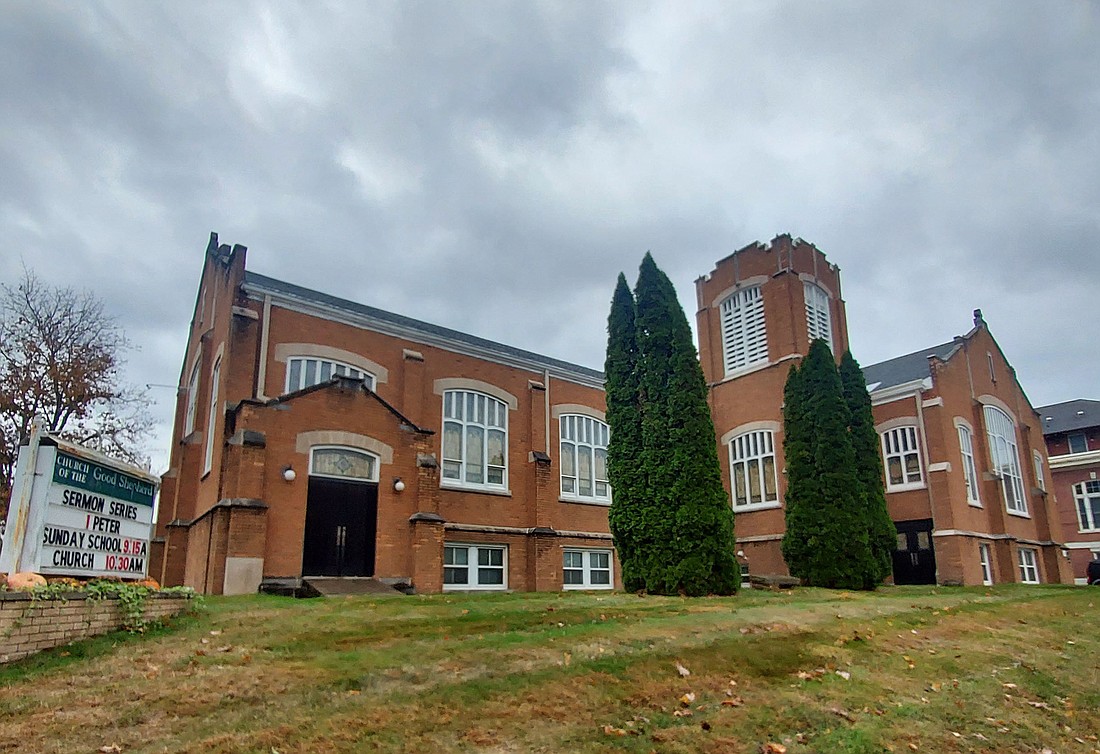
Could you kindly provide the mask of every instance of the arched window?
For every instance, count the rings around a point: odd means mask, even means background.
[[[734,508],[772,507],[778,504],[777,481],[773,431],[768,430],[758,430],[745,433],[731,439],[729,444],[733,501]]]
[[[375,375],[345,363],[328,359],[309,357],[290,357],[287,361],[287,369],[286,392],[293,392],[317,384],[327,382],[334,376],[344,375],[358,379],[363,379],[367,388],[375,390]]]
[[[220,357],[214,364],[211,374],[210,400],[204,461],[204,475],[212,470],[212,460],[215,430],[220,429],[217,425],[219,417]]]
[[[195,430],[195,425],[200,368],[201,366],[201,359],[197,359],[193,367],[187,387],[187,393],[183,438],[189,435]]]
[[[899,426],[881,433],[882,449],[886,474],[886,487],[888,492],[917,488],[923,486],[923,482],[916,426]]]
[[[977,507],[981,507],[978,485],[978,479],[974,455],[972,434],[969,426],[961,423],[957,425],[962,459],[962,468],[966,486],[968,503]]]
[[[360,450],[344,447],[328,447],[322,446],[311,448],[309,475],[342,479],[377,482],[378,478],[378,458]]]
[[[1028,512],[1027,504],[1024,494],[1014,424],[1012,420],[1006,413],[995,406],[985,405],[984,414],[993,470],[999,475],[1008,513],[1027,516]]]
[[[767,362],[768,353],[763,300],[760,287],[756,286],[739,290],[721,303],[720,310],[725,373],[728,374],[758,363]]]
[[[467,390],[447,390],[443,397],[443,428],[442,449],[443,463],[442,484],[491,489],[507,489],[507,404],[489,395]]]
[[[607,448],[609,440],[609,426],[596,418],[580,415],[561,415],[560,420],[561,482],[561,495],[563,499],[598,502],[609,502],[611,494],[607,476]]]
[[[804,292],[809,340],[824,339],[832,351],[833,349],[829,295],[821,288],[807,281],[804,285]]]

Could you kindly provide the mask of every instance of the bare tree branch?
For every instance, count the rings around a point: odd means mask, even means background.
[[[28,439],[31,420],[36,415],[46,416],[51,432],[139,465],[148,464],[141,447],[153,424],[149,411],[150,399],[144,390],[120,382],[124,353],[132,347],[122,331],[95,295],[65,287],[52,287],[39,280],[32,271],[25,268],[22,281],[16,286],[0,285],[0,510],[6,508],[18,447]]]

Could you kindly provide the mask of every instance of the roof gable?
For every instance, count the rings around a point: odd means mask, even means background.
[[[261,408],[272,407],[291,402],[306,395],[320,391],[335,388],[360,390],[372,399],[379,403],[401,423],[420,433],[428,435],[435,434],[434,430],[423,428],[405,416],[379,395],[366,386],[362,378],[356,378],[343,375],[337,375],[328,380],[267,400],[246,399],[239,402],[238,405],[249,405]]]

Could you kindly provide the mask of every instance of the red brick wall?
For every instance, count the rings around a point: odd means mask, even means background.
[[[835,354],[842,354],[847,347],[846,316],[841,290],[839,269],[827,262],[826,256],[810,244],[779,235],[767,246],[751,245],[718,262],[714,271],[696,281],[698,310],[696,315],[700,344],[700,358],[710,389],[709,400],[718,438],[750,422],[775,422],[779,500],[783,500],[787,488],[782,461],[782,414],[783,390],[791,364],[797,363],[809,348],[804,289],[804,280],[811,279],[830,293],[832,332]],[[727,379],[724,371],[720,305],[741,283],[760,285],[763,302],[769,362]],[[735,526],[739,549],[743,550],[753,573],[788,573],[779,549],[779,538],[785,527],[782,508],[736,512]],[[730,491],[729,445],[719,442],[718,454],[724,486]],[[767,541],[752,541],[761,537],[772,537]]]

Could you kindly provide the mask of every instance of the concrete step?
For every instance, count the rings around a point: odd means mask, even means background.
[[[372,577],[303,577],[302,582],[304,589],[319,596],[337,596],[360,595],[383,596],[402,596],[410,592],[412,586],[406,581],[400,581],[392,585]]]

